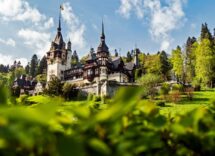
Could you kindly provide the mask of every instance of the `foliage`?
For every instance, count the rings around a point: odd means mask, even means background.
[[[158,75],[161,75],[161,69],[162,71],[161,67],[162,65],[160,59],[160,55],[156,54],[154,55],[149,55],[145,56],[144,65],[144,67],[146,71],[146,73],[150,73]]]
[[[0,83],[0,96],[1,94],[0,99],[0,107],[1,105],[5,105],[9,102],[7,101],[8,99],[8,91],[5,85]]]
[[[184,90],[184,86],[181,84],[173,84],[172,86],[172,90],[175,91],[176,90],[180,92],[183,92]]]
[[[195,64],[196,60],[195,51],[198,45],[197,41],[195,37],[189,37],[187,40],[185,50],[186,55],[185,60],[186,80],[186,82],[191,83],[195,76]]]
[[[170,100],[174,103],[178,103],[181,99],[181,92],[178,90],[174,90],[170,92]]]
[[[215,57],[213,49],[210,40],[204,38],[198,46],[195,53],[196,53],[196,64],[195,68],[196,74],[196,78],[205,86],[211,86],[212,88],[212,83],[214,76],[215,78],[214,72],[214,68],[215,64],[214,63]]]
[[[185,92],[187,96],[187,97],[189,100],[193,100],[194,92],[194,88],[190,87],[187,87],[185,90]]]
[[[215,141],[214,131],[215,127],[214,120],[215,115],[213,107],[207,108],[202,107],[182,115],[175,115],[173,119],[160,114],[158,109],[154,103],[141,100],[142,89],[131,88],[126,90],[121,90],[106,109],[95,111],[93,107],[89,107],[89,103],[84,102],[72,102],[69,105],[58,98],[43,97],[30,97],[29,102],[34,98],[36,102],[33,106],[27,108],[22,106],[5,107],[1,107],[0,112],[0,155],[6,156],[15,155],[35,155],[39,156],[46,155],[56,156],[59,155],[64,156],[75,155],[79,156],[86,155],[124,155],[128,156],[151,155],[214,155]],[[5,96],[1,94],[0,97]]]
[[[32,57],[30,65],[30,74],[33,78],[34,77],[37,75],[38,65],[38,58],[36,54],[35,53]]]
[[[179,46],[174,50],[172,51],[171,64],[172,62],[173,69],[172,69],[177,78],[177,81],[182,82],[183,80],[184,69],[183,66],[183,60],[182,51],[180,47]]]
[[[25,68],[25,71],[28,76],[30,73],[30,66],[29,61]]]
[[[167,100],[167,97],[169,93],[171,88],[170,89],[170,84],[166,83],[163,83],[161,87],[159,92],[160,94],[161,95],[162,95],[164,100]]]
[[[19,78],[20,76],[25,74],[25,69],[23,67],[19,67],[14,70],[15,77]]]
[[[193,86],[195,91],[200,91],[201,89],[201,84],[200,80],[199,80],[196,78],[194,78],[192,82],[192,86]]]
[[[75,98],[76,96],[77,98],[78,90],[74,88],[76,88],[77,87],[73,84],[71,84],[66,82],[63,86],[62,90],[64,99],[67,100],[71,100]]]
[[[46,56],[44,56],[39,63],[38,70],[37,71],[37,75],[41,74],[45,74],[47,70],[47,60]]]
[[[46,94],[53,96],[58,96],[62,94],[62,85],[61,80],[56,77],[57,76],[52,76],[50,81],[48,83],[48,87],[45,91]]]
[[[126,62],[131,62],[132,60],[132,56],[130,51],[128,51],[127,54]]]
[[[47,81],[47,75],[45,74],[40,74],[36,76],[37,83],[38,82],[46,83]]]
[[[150,98],[152,98],[153,99],[157,93],[157,88],[156,88],[161,81],[161,80],[160,76],[153,74],[147,74],[145,75],[141,78],[138,80],[138,84],[139,83],[143,86],[144,90],[145,92],[146,90],[146,94],[150,96]]]
[[[162,75],[166,81],[167,79],[168,81],[169,73],[172,67],[171,66],[170,60],[169,60],[166,52],[164,51],[163,50],[160,54],[160,58],[161,68],[160,66]]]
[[[24,105],[28,104],[28,100],[27,100],[29,96],[25,94],[21,95],[20,96],[17,101],[18,101],[18,104],[23,105]]]
[[[156,105],[161,107],[165,107],[165,102],[163,101],[158,101],[157,103],[156,101]]]

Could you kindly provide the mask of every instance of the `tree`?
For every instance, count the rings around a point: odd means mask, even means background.
[[[129,50],[127,53],[126,63],[127,62],[131,62],[132,60],[132,56]]]
[[[200,36],[201,41],[205,39],[207,39],[211,41],[213,40],[212,35],[209,29],[208,28],[207,23],[203,24],[202,23],[201,34],[201,38]]]
[[[76,51],[74,51],[71,59],[71,65],[74,66],[78,64],[79,60],[79,59],[78,55]]]
[[[194,76],[195,78],[195,50],[197,46],[198,43],[197,42],[196,38],[194,37],[191,38],[190,36],[187,40],[185,48],[185,64],[186,78],[186,82],[190,83],[191,81],[192,83]]]
[[[20,77],[22,75],[26,74],[25,71],[26,70],[22,67],[19,67],[14,70],[15,76],[16,77]]]
[[[62,93],[63,91],[63,96],[65,99],[66,100],[71,100],[73,98],[77,97],[78,92],[75,88],[75,85],[73,84],[71,84],[67,82],[63,85]]]
[[[159,75],[161,75],[161,66],[160,55],[154,54],[156,55],[149,55],[145,56],[144,65],[144,66],[146,73],[151,73]]]
[[[161,73],[163,76],[164,80],[167,80],[168,78],[169,71],[171,70],[171,64],[165,51],[163,51],[159,54],[160,56],[161,69]]]
[[[38,82],[46,83],[47,79],[47,78],[46,74],[40,74],[36,76],[37,83]]]
[[[214,70],[215,66],[215,58],[214,49],[210,40],[208,39],[203,39],[200,43],[196,49],[196,53],[195,51],[196,57],[196,65],[195,69],[196,73],[196,77],[204,86],[208,86],[212,87],[213,85],[213,80],[215,76]]]
[[[38,58],[36,54],[35,53],[32,57],[30,67],[30,74],[33,78],[34,77],[37,75],[38,63]]]
[[[45,74],[47,70],[47,59],[45,55],[41,60],[38,67],[37,74]]]
[[[57,76],[52,76],[50,81],[48,83],[48,87],[46,91],[45,90],[46,94],[53,96],[58,96],[62,94],[62,85],[61,80],[56,77]]]
[[[117,57],[119,56],[117,49],[115,49],[115,53],[114,56]]]
[[[30,72],[30,64],[29,61],[25,68],[25,71],[28,76]]]
[[[159,85],[157,84],[161,82],[161,80],[160,76],[155,74],[150,73],[145,75],[140,79],[139,78],[138,83],[142,85],[146,93],[146,95],[148,95],[153,99],[158,91],[156,87]]]
[[[184,70],[183,65],[183,60],[182,51],[180,46],[179,46],[174,50],[172,51],[172,55],[171,59],[172,67],[173,67],[172,69],[177,79],[177,81],[181,81],[182,83],[183,79]]]

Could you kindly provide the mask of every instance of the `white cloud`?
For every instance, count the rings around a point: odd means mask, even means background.
[[[1,38],[0,39],[0,43],[4,44],[8,46],[15,47],[16,46],[16,42],[12,39],[10,38],[6,40],[5,40]]]
[[[48,50],[48,46],[50,46],[50,32],[47,32],[54,26],[54,22],[53,17],[49,18],[43,14],[36,8],[30,5],[30,3],[26,0],[0,0],[0,19],[2,19],[8,22],[14,21],[19,22],[28,22],[27,27],[23,28],[19,28],[21,29],[16,31],[18,31],[18,35],[22,40],[17,41],[17,43],[23,42],[26,46],[26,49],[29,49],[28,53],[32,54],[35,53],[41,56],[45,55]],[[15,41],[10,39],[11,40],[0,40],[0,42],[8,45],[15,46],[16,42]]]
[[[146,13],[149,17],[148,22],[149,20],[150,30],[151,36],[157,41],[161,42],[160,50],[169,50],[171,43],[173,39],[171,36],[171,32],[174,30],[179,28],[184,22],[185,13],[184,12],[183,7],[187,0],[168,0],[164,1],[167,3],[161,3],[161,0],[135,0],[138,7],[131,7],[130,8],[128,4],[132,4],[131,0],[121,0],[121,5],[119,10],[123,10],[120,13],[126,17],[129,17],[132,11],[138,11],[138,8],[142,10],[141,12],[142,12]]]
[[[54,26],[54,22],[53,18],[49,18],[44,24],[44,28],[43,26],[44,29],[49,29],[53,27]]]
[[[85,25],[80,22],[79,18],[75,15],[71,6],[69,2],[63,4],[64,8],[64,10],[62,12],[62,17],[63,19],[66,23],[69,30],[67,37],[68,39],[69,37],[74,47],[77,48],[81,49],[85,48],[86,44],[86,42],[84,36],[85,29]]]
[[[19,29],[18,36],[21,37],[23,40],[24,38],[24,44],[25,44],[29,47],[31,47],[32,51],[33,52],[37,54],[41,57],[45,55],[48,50],[49,50],[51,41],[50,36],[51,36],[50,33],[41,32],[29,29],[21,29],[20,31]]]
[[[123,17],[128,18],[130,17],[132,11],[134,11],[134,12],[137,16],[139,18],[143,18],[144,16],[143,1],[141,0],[119,0],[121,1],[121,5],[118,11],[118,13],[122,15]]]
[[[0,0],[0,15],[2,15],[4,20],[11,21],[11,20],[18,21],[24,21],[28,20],[33,22],[36,23],[41,21],[45,19],[46,18],[45,15],[41,14],[36,8],[31,7],[27,1],[25,0]]]
[[[28,62],[29,61],[25,58],[16,58],[10,55],[5,55],[0,53],[0,64],[8,65],[12,65],[16,59],[16,61],[20,61],[23,66],[26,66]]]

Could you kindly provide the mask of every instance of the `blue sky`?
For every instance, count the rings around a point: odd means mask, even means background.
[[[59,13],[59,5],[63,3],[64,9],[62,12],[62,32],[66,43],[70,37],[73,44],[73,49],[76,49],[80,56],[86,55],[91,47],[97,48],[101,30],[101,24],[102,18],[104,19],[107,44],[112,52],[116,49],[120,50],[121,56],[136,46],[146,53],[153,53],[163,49],[170,53],[172,49],[179,45],[183,45],[189,35],[198,37],[200,32],[201,23],[207,22],[212,33],[215,26],[215,12],[213,11],[215,4],[215,0],[28,0],[0,0],[0,62],[4,64],[12,63],[14,59],[21,60],[24,65],[31,57],[35,52],[40,57],[46,54],[50,46],[50,43],[55,36]]]

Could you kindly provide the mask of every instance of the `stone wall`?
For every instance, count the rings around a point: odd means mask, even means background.
[[[78,88],[84,95],[93,94],[100,96],[106,96],[111,97],[115,96],[116,93],[120,87],[137,86],[136,84],[130,83],[121,83],[110,81],[105,81],[103,82],[91,84],[83,87],[80,87]]]

